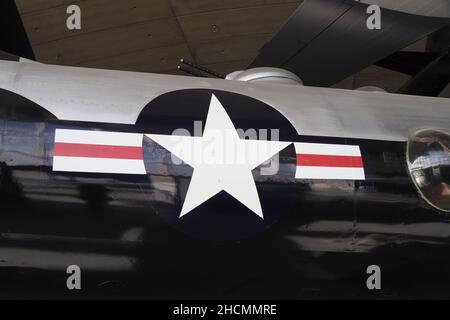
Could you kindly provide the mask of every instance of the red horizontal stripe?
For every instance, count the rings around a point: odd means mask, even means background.
[[[362,158],[358,156],[348,156],[326,155],[321,155],[301,154],[297,154],[297,166],[308,166],[331,167],[341,167],[362,168],[363,166]]]
[[[88,144],[66,143],[55,142],[54,149],[54,156],[79,157],[105,158],[122,159],[130,159],[143,160],[142,147],[128,146],[120,146],[100,145]]]

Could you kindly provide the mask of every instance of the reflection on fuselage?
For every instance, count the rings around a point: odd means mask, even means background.
[[[385,251],[416,257],[419,251],[407,249],[421,245],[426,252],[431,247],[447,247],[450,227],[447,221],[420,198],[408,176],[404,160],[405,144],[401,143],[357,140],[331,141],[359,145],[363,154],[366,181],[328,180],[294,180],[295,158],[286,153],[280,159],[280,172],[274,176],[255,175],[258,190],[265,195],[264,202],[273,209],[295,199],[285,216],[269,228],[256,235],[236,241],[212,241],[193,238],[167,224],[161,215],[168,211],[179,211],[193,171],[188,165],[173,166],[168,152],[150,141],[144,141],[146,175],[114,175],[52,172],[52,159],[55,128],[78,128],[81,124],[55,121],[39,123],[1,120],[0,195],[2,206],[0,217],[0,271],[14,269],[61,274],[66,264],[81,264],[89,272],[108,272],[107,279],[103,278],[96,283],[117,279],[124,273],[147,277],[148,281],[133,283],[131,289],[147,285],[157,297],[177,297],[186,292],[197,293],[197,297],[222,297],[229,293],[228,297],[297,297],[306,277],[313,279],[344,279],[361,267],[360,255],[354,256],[357,262],[351,267],[349,259],[318,260],[317,257],[332,257],[336,254],[373,254],[383,264]],[[91,130],[108,130],[108,125],[84,124],[83,128]],[[447,263],[447,254],[435,257],[442,264]],[[341,264],[346,264],[345,268],[334,269]],[[259,285],[268,282],[272,285]],[[329,141],[325,138],[318,142]],[[123,130],[132,131],[132,127]]]

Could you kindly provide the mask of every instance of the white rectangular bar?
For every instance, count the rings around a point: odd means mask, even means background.
[[[303,154],[326,155],[349,156],[361,156],[361,154],[359,146],[353,145],[346,145],[328,144],[306,143],[294,143],[297,154]]]
[[[70,143],[87,144],[102,145],[129,146],[142,147],[143,139],[143,134],[135,133],[112,132],[104,131],[82,130],[60,129],[55,129],[55,143]]]
[[[297,166],[296,171],[296,179],[318,179],[341,180],[365,180],[365,175],[364,168],[355,168],[333,167],[323,167],[301,166]]]
[[[146,174],[146,172],[143,160],[129,159],[117,159],[99,158],[77,157],[54,156],[53,161],[53,171],[74,172],[101,173],[133,174]]]

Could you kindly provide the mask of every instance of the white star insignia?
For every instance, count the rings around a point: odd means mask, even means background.
[[[220,192],[225,191],[264,220],[263,212],[255,182],[251,171],[273,157],[290,144],[290,142],[251,140],[240,139],[236,130],[230,118],[220,102],[213,93],[211,100],[204,130],[203,137],[145,134],[151,139],[194,168],[192,176],[179,218],[187,214],[200,205]]]

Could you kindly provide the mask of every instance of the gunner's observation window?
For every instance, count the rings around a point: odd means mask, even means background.
[[[429,129],[418,131],[410,137],[407,147],[407,159],[410,176],[421,195],[429,204],[438,209],[443,211],[450,212],[450,130],[440,129]]]

